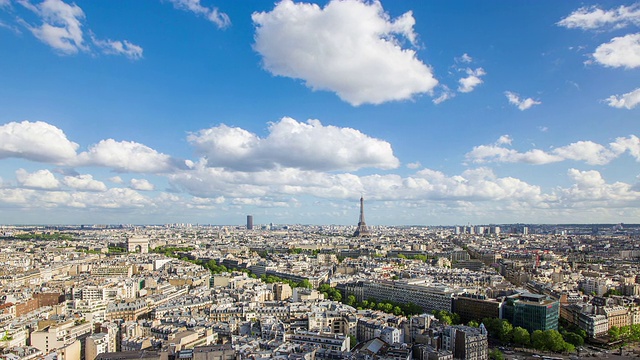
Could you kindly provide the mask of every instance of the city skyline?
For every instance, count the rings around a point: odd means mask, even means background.
[[[367,225],[438,225],[536,223],[636,223],[640,215],[640,140],[638,136],[638,105],[640,101],[640,3],[626,1],[505,3],[449,2],[445,3],[333,1],[309,2],[238,2],[172,0],[128,3],[116,8],[105,1],[32,1],[0,0],[0,47],[7,56],[0,57],[0,220],[6,224],[156,224],[169,223],[244,224],[251,213],[260,223],[357,225],[358,198],[367,199]]]

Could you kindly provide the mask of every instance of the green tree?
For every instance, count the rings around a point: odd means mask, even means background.
[[[467,325],[471,327],[477,327],[475,328],[479,327],[479,323],[477,321],[473,320],[471,320]]]
[[[352,349],[356,346],[357,342],[357,340],[355,336],[350,334],[349,336],[348,334],[350,341],[350,349]]]
[[[621,335],[620,328],[616,326],[613,326],[608,330],[608,334],[612,341],[616,341],[619,340]]]
[[[297,284],[297,287],[301,287],[311,289],[313,288],[312,284],[310,283],[308,279],[305,279],[301,281]]]
[[[571,344],[577,347],[584,345],[584,340],[581,336],[577,334],[572,332],[568,332],[564,337],[564,339],[566,342]]]
[[[547,350],[545,336],[543,331],[539,330],[535,330],[531,335],[531,343],[534,348],[540,350]]]
[[[345,304],[350,306],[354,306],[357,300],[355,296],[353,295],[348,295],[345,300]]]
[[[511,341],[512,337],[513,327],[506,319],[502,319],[502,320],[499,325],[498,332],[498,337],[502,343],[507,343]]]
[[[397,316],[403,315],[403,313],[402,309],[398,306],[394,306],[393,309],[393,314]]]
[[[387,313],[392,313],[393,309],[393,305],[389,303],[385,303],[383,307],[383,311]]]
[[[503,360],[505,359],[504,355],[499,349],[495,348],[489,352],[489,358],[493,360]]]
[[[523,346],[525,346],[529,345],[531,339],[530,334],[527,329],[525,329],[521,327],[517,327],[513,329],[513,341],[517,344]]]
[[[407,257],[403,254],[398,254],[397,257],[401,259],[407,259]]]
[[[566,351],[568,347],[561,334],[556,330],[546,330],[543,332],[543,336],[545,343],[546,347],[552,351],[557,352],[561,352]]]

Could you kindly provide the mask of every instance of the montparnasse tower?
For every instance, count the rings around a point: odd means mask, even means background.
[[[356,237],[363,237],[370,236],[371,234],[365,222],[364,213],[364,200],[362,196],[361,195],[360,202],[360,215],[358,225],[356,231],[355,231],[353,236]]]

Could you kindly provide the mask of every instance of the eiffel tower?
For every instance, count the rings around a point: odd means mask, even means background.
[[[360,216],[357,229],[356,230],[353,235],[355,237],[367,237],[371,235],[371,234],[365,222],[364,215],[364,201],[362,196],[360,199]]]

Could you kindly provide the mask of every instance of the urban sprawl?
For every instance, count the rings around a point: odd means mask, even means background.
[[[428,360],[505,358],[509,356],[558,358],[601,357],[622,353],[634,357],[634,343],[640,340],[640,269],[638,265],[640,226],[622,224],[602,225],[505,225],[438,227],[367,227],[362,211],[359,226],[254,225],[250,215],[245,226],[200,226],[184,224],[157,226],[0,226],[0,346],[3,359],[16,360],[172,359],[201,360],[228,359],[413,359]]]

